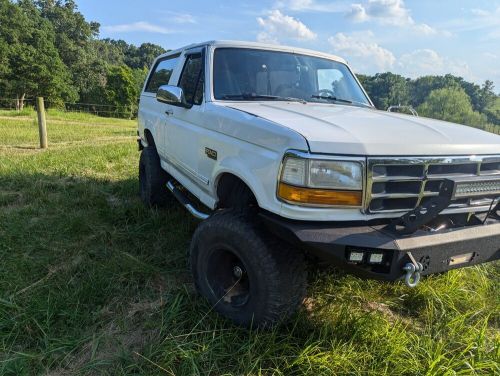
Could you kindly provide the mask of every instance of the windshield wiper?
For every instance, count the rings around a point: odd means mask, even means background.
[[[351,104],[354,103],[350,100],[343,99],[332,96],[318,95],[312,95],[311,98],[328,100],[331,101],[347,103]]]
[[[354,104],[366,107],[372,107],[367,104],[360,102],[344,99],[338,98],[333,96],[317,95],[312,95],[311,98],[328,100],[328,101],[345,103],[350,104]]]
[[[298,102],[306,104],[307,103],[304,99],[291,97],[285,97],[273,95],[266,95],[246,93],[241,93],[243,94],[239,94],[225,95],[221,98],[224,99],[232,99],[255,100],[270,100],[287,101],[291,101]]]

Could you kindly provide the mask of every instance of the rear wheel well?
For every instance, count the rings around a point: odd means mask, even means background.
[[[258,203],[256,198],[252,191],[242,179],[232,174],[228,173],[224,173],[218,180],[217,188],[218,208],[244,208],[253,206],[257,208]]]

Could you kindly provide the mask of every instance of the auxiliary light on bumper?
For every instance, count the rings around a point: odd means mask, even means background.
[[[455,180],[455,187],[453,195],[454,198],[464,198],[482,196],[500,196],[500,178],[494,179],[489,178],[485,179],[463,180],[459,179]]]
[[[366,249],[353,249],[348,252],[348,261],[352,263],[358,264],[363,263],[376,265],[377,264],[382,264],[384,260],[384,253],[370,250]]]

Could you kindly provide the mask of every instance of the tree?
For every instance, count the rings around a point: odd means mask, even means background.
[[[423,103],[432,90],[455,87],[458,88],[462,88],[469,97],[474,111],[482,112],[495,100],[494,87],[493,82],[486,80],[482,87],[474,83],[466,81],[461,77],[459,77],[449,74],[442,76],[423,76],[412,81],[411,90],[412,105],[416,107]]]
[[[99,47],[106,56],[108,62],[116,64],[125,64],[133,69],[142,69],[147,68],[149,69],[152,63],[157,56],[166,52],[164,48],[158,45],[150,43],[142,43],[139,47],[129,44],[122,40],[115,40],[107,38],[99,41],[100,43]]]
[[[115,109],[115,116],[120,117],[127,117],[131,118],[137,112],[138,98],[139,93],[136,80],[135,81],[132,69],[125,65],[121,66],[113,66],[108,69],[107,80],[106,86],[104,91],[106,102]]]
[[[10,52],[9,50],[9,46],[6,41],[2,39],[0,34],[0,97],[2,97],[2,93],[5,93],[8,86],[8,82],[6,79],[7,76],[9,76],[10,69],[9,62],[9,56]],[[0,33],[1,31],[1,24],[0,26]],[[0,5],[0,11],[2,9]]]
[[[149,70],[148,68],[145,68],[141,69],[133,69],[132,71],[134,79],[138,92],[139,93],[141,92],[146,78]]]
[[[31,3],[22,1],[18,4],[14,4],[7,0],[0,0],[0,45],[8,46],[3,50],[1,58],[7,63],[8,69],[4,69],[2,87],[6,94],[17,98],[17,106],[20,110],[24,105],[25,96],[43,96],[56,103],[66,100],[74,100],[76,96],[76,91],[71,85],[71,81],[68,70],[62,61],[54,45],[55,35],[51,23],[42,18],[37,10]]]
[[[22,3],[30,4],[40,11],[41,16],[52,24],[56,34],[54,44],[59,53],[62,60],[71,74],[71,78],[73,85],[82,98],[84,98],[97,89],[94,86],[102,82],[106,74],[106,70],[105,61],[99,56],[92,43],[98,35],[100,25],[95,22],[87,22],[82,14],[78,10],[76,3],[72,0],[22,0]]]
[[[479,91],[479,98],[477,108],[478,106],[477,110],[482,112],[484,111],[489,107],[494,104],[497,99],[497,97],[494,92],[494,84],[491,80],[486,80]]]
[[[130,67],[139,69],[150,68],[154,60],[157,56],[166,52],[166,50],[160,46],[150,43],[143,43],[137,49],[135,46],[131,46],[125,55],[125,63]]]
[[[148,71],[153,61],[157,56],[165,51],[162,47],[149,43],[144,43],[138,49],[136,46],[127,44],[124,40],[103,39],[91,41],[97,54],[101,57],[103,65],[92,70],[92,73],[99,72],[99,76],[94,78],[95,87],[91,90],[81,90],[81,97],[82,101],[92,103],[100,103],[102,91],[106,85],[108,66],[121,66],[125,65],[131,68],[135,83],[139,93],[142,87]],[[102,72],[104,67],[104,79]]]
[[[123,106],[133,109],[147,72],[156,56],[165,52],[162,47],[151,43],[144,43],[137,47],[122,40],[97,40],[100,24],[87,21],[78,10],[75,0],[0,0],[0,97],[10,96],[19,98],[19,109],[23,106],[25,96],[42,95],[54,103],[82,101],[86,103],[105,104],[125,95],[120,87],[111,85],[118,79],[126,82],[129,77],[134,84],[135,97],[131,108],[128,101]],[[122,71],[115,71],[119,65]],[[118,90],[113,96],[111,90]]]
[[[111,65],[120,65],[125,64],[125,54],[126,48],[122,48],[125,46],[128,46],[125,41],[120,40],[118,41],[107,38],[105,39],[97,39],[92,41],[93,48],[98,54],[102,60]],[[123,41],[123,46],[121,43]]]
[[[445,76],[423,76],[411,81],[410,89],[411,95],[411,105],[416,108],[422,104],[427,98],[432,91],[443,88],[458,88],[461,86],[454,80],[452,75],[447,75]]]
[[[357,75],[376,107],[383,110],[387,109],[390,105],[407,105],[410,101],[408,85],[409,80],[399,75],[388,72],[387,73],[377,74],[374,76],[367,76]]]
[[[75,1],[71,0],[22,0],[22,3],[34,4],[40,11],[41,16],[51,23],[56,33],[55,45],[58,50],[63,61],[70,69],[75,65],[79,64],[82,58],[88,52],[87,48],[90,41],[98,36],[100,24],[93,22],[87,22],[82,14],[78,12],[78,8]]]
[[[489,121],[494,124],[500,126],[500,96],[494,98],[490,105],[485,109],[485,113],[487,116]]]
[[[486,116],[474,111],[469,97],[465,91],[459,87],[451,87],[434,90],[429,94],[424,103],[418,107],[418,111],[421,115],[438,119],[479,127],[486,125]]]

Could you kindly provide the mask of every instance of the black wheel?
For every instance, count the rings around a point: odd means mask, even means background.
[[[285,319],[295,312],[305,296],[307,279],[304,257],[303,253],[283,243],[269,234],[258,225],[253,215],[229,209],[219,211],[200,224],[192,238],[190,259],[192,271],[197,289],[219,313],[241,326],[269,327]]]
[[[143,149],[141,153],[139,165],[139,173],[140,195],[143,202],[149,206],[164,206],[168,201],[170,195],[166,186],[169,176],[161,167],[160,163],[160,159],[155,147],[149,146]]]

